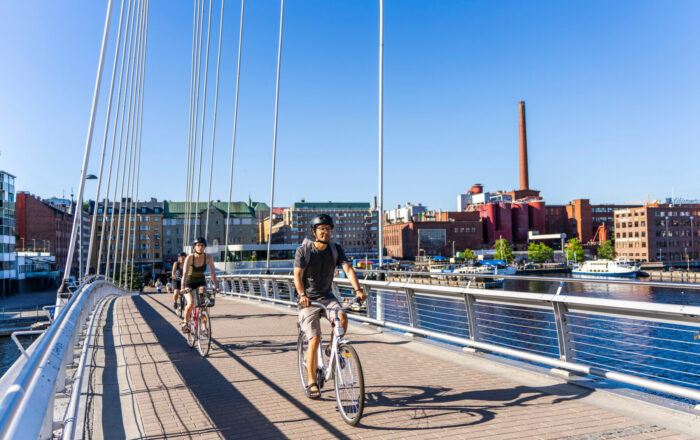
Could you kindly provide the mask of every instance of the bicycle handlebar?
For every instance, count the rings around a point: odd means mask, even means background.
[[[310,301],[309,306],[315,306],[320,307],[328,311],[343,310],[343,311],[348,309],[352,304],[360,302],[357,297],[355,297],[349,302],[344,306],[341,305],[340,307],[334,307],[330,308],[319,302],[315,301]]]

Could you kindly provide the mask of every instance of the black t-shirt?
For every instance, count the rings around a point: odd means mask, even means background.
[[[335,243],[331,243],[322,251],[318,250],[315,245],[311,247],[310,261],[306,263],[305,258],[304,246],[300,246],[296,251],[294,266],[305,270],[302,279],[304,287],[304,291],[310,300],[316,300],[324,298],[333,297],[332,288],[332,282],[335,268],[347,262],[349,262],[341,246]],[[336,246],[338,253],[337,261],[333,262],[333,254],[330,248],[331,245]]]

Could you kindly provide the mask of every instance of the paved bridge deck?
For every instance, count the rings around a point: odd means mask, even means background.
[[[385,334],[363,326],[351,326],[350,337],[361,358],[365,374],[367,405],[359,427],[345,425],[336,410],[332,386],[326,386],[321,401],[308,400],[300,387],[296,359],[296,319],[291,310],[246,301],[219,299],[213,311],[213,337],[210,357],[203,359],[185,344],[168,294],[150,294],[113,300],[104,307],[91,368],[91,392],[87,407],[86,437],[93,438],[258,438],[381,438],[598,439],[609,438],[640,439],[682,439],[691,438],[642,419],[629,417],[595,405],[595,393],[543,377],[531,387],[504,378],[497,364]],[[484,367],[470,368],[470,362],[485,364],[496,374],[485,373]]]

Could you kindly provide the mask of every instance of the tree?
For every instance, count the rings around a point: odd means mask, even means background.
[[[475,252],[469,249],[465,249],[462,253],[462,258],[468,261],[476,261],[477,259]]]
[[[528,258],[532,261],[536,263],[543,263],[549,260],[552,260],[554,256],[554,250],[548,246],[544,243],[537,243],[531,242],[528,247]]]
[[[615,252],[613,243],[609,239],[601,243],[598,249],[598,259],[615,259]]]
[[[121,272],[121,277],[120,284],[124,286],[130,290],[141,290],[143,287],[143,278],[140,272],[137,272],[134,268],[132,264],[124,264],[124,268]]]
[[[567,259],[571,261],[580,262],[584,260],[584,250],[579,240],[575,238],[568,240],[566,247],[566,253]]]
[[[505,239],[500,239],[496,240],[494,247],[496,253],[495,258],[503,260],[507,263],[509,263],[515,258],[513,253],[511,244]]]

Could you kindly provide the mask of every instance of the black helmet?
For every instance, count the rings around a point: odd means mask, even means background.
[[[180,252],[178,255],[178,257],[187,257],[187,254],[184,252]]]
[[[207,246],[207,242],[205,238],[203,237],[199,237],[193,242],[192,246],[194,247],[197,244],[201,243],[205,245],[205,247]]]
[[[329,215],[325,214],[320,214],[316,216],[315,216],[312,221],[312,229],[315,230],[317,226],[322,225],[329,225],[333,230],[334,226],[333,220]]]

